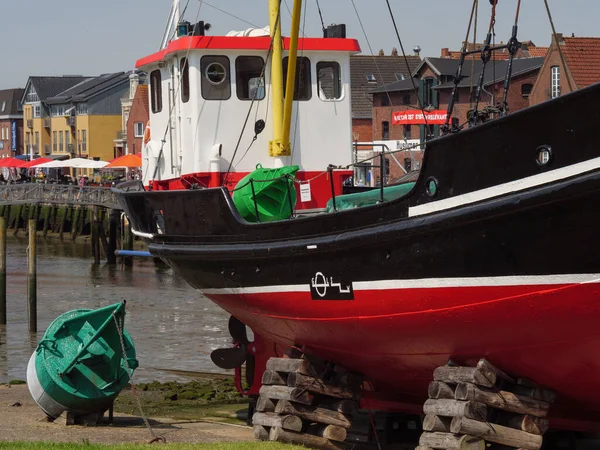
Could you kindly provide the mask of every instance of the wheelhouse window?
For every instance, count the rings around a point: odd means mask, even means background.
[[[265,64],[263,58],[259,56],[241,56],[236,59],[236,91],[238,99],[243,100],[261,100],[265,98],[264,68]]]
[[[556,98],[561,95],[560,94],[560,70],[559,66],[553,66],[551,69],[551,98]]]
[[[311,83],[311,67],[309,58],[305,57],[298,57],[297,60],[295,85],[294,94],[294,100],[305,101],[310,100],[312,96]],[[288,61],[288,57],[283,58],[283,70],[284,92],[285,92],[287,81]]]
[[[201,88],[203,98],[207,100],[228,100],[231,96],[230,62],[228,57],[224,56],[215,56],[211,55],[202,57],[201,62]]]
[[[189,67],[189,63],[187,58],[182,58],[180,61],[181,90],[181,99],[183,103],[187,103],[190,98],[190,90]]]
[[[151,108],[153,113],[158,113],[162,111],[162,79],[160,70],[156,70],[151,73],[150,77],[151,89]]]
[[[317,63],[316,70],[317,68],[317,84],[319,96],[322,100],[336,100],[342,98],[342,91],[341,68],[339,63],[322,61]]]

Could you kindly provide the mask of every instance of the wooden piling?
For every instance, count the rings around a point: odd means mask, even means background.
[[[54,208],[50,206],[46,206],[44,217],[43,228],[43,236],[46,237],[48,232],[48,230],[50,223],[50,216],[53,209]]]
[[[99,234],[98,223],[99,225],[98,216],[98,207],[94,206],[92,210],[91,235],[91,239],[92,251],[94,259],[94,264],[100,264],[100,255]]]
[[[29,333],[37,333],[37,280],[36,249],[36,233],[37,225],[35,220],[29,220],[28,223],[29,236],[28,259],[28,311]]]
[[[0,325],[6,325],[7,321],[6,315],[7,311],[6,304],[6,221],[3,215],[0,219]]]
[[[116,254],[118,238],[117,234],[118,232],[119,214],[118,210],[111,209],[110,213],[109,224],[108,248],[107,257],[107,263],[113,265],[117,264],[117,259]]]
[[[133,240],[134,242],[133,234],[131,230],[131,226],[127,217],[124,216],[123,221],[123,242],[122,249],[127,250],[133,250]],[[126,266],[133,266],[133,257],[123,257],[123,264]]]

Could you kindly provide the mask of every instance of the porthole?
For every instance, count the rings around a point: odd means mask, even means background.
[[[214,62],[209,64],[206,68],[205,73],[206,78],[209,82],[211,84],[216,86],[221,84],[225,81],[227,76],[227,72],[225,68],[220,62]]]
[[[547,165],[551,162],[552,158],[552,148],[547,145],[543,145],[537,148],[537,152],[536,161],[539,166],[543,167]]]
[[[427,179],[426,184],[426,194],[430,197],[432,198],[436,196],[438,192],[438,181],[433,177],[431,177]]]

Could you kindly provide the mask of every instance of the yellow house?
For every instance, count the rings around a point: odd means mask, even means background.
[[[26,87],[23,100],[24,108],[24,135],[23,140],[27,153],[58,159],[64,159],[78,157],[102,160],[106,161],[114,158],[114,137],[121,128],[121,100],[129,94],[129,74],[121,72],[93,77],[30,77]]]

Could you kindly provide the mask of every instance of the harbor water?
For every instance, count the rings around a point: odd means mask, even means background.
[[[229,346],[232,342],[227,330],[229,315],[193,289],[167,266],[147,258],[136,259],[133,267],[94,265],[89,243],[74,242],[69,239],[64,240],[39,238],[37,246],[38,258],[37,276],[38,284],[38,334],[28,333],[27,314],[27,239],[9,237],[7,244],[7,328],[0,327],[0,384],[13,380],[25,380],[27,362],[49,324],[62,313],[75,309],[93,309],[127,300],[126,327],[134,340],[140,365],[135,374],[134,381],[187,381],[186,372],[224,372],[211,363],[210,354],[213,349]]]

